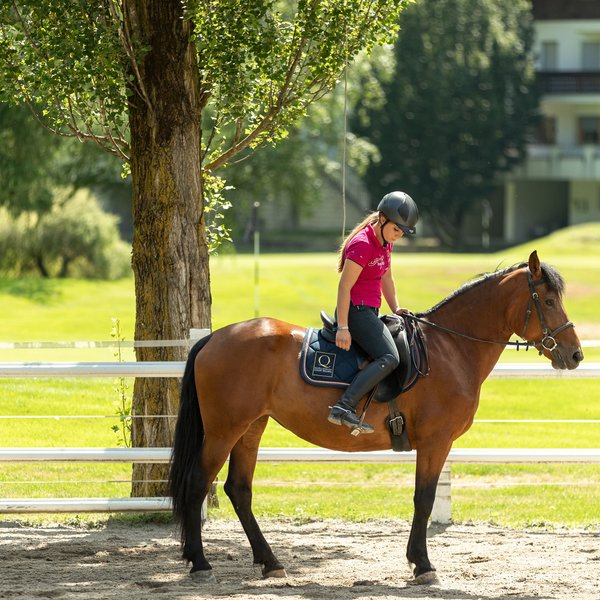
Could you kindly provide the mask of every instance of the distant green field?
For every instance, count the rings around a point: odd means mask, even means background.
[[[556,266],[567,280],[566,307],[582,339],[600,339],[600,224],[573,227],[528,245],[493,254],[412,254],[409,247],[395,251],[394,272],[400,302],[414,311],[428,309],[474,275],[526,260],[530,251],[537,248],[540,258]],[[453,515],[460,520],[487,520],[504,524],[559,523],[571,525],[600,525],[600,469],[596,466],[456,466],[452,470],[458,485],[453,488]],[[388,516],[409,517],[411,510],[412,467],[380,465],[258,465],[256,503],[259,515],[296,517],[335,516],[357,519]],[[248,255],[225,255],[211,258],[214,328],[261,314],[304,325],[318,325],[320,309],[334,311],[337,277],[334,254],[271,255],[260,256],[258,288],[255,284],[255,257]],[[113,317],[119,319],[126,340],[133,339],[134,303],[133,279],[114,282],[26,279],[0,281],[0,341],[109,340]],[[485,383],[475,426],[455,444],[459,447],[600,447],[599,424],[503,424],[478,422],[483,419],[600,419],[597,380],[490,380]],[[0,419],[1,446],[114,446],[117,438],[111,429],[115,414],[115,382],[108,379],[0,379],[0,416],[53,415],[90,415],[90,419]],[[31,496],[128,496],[131,467],[127,465],[0,465],[0,495],[7,497]],[[0,350],[0,361],[77,361],[114,360],[113,350]],[[305,444],[272,422],[264,438],[264,445],[292,447]],[[506,351],[501,360],[542,362],[535,352]],[[600,349],[586,350],[586,360],[600,361]],[[215,515],[233,516],[226,500]],[[132,351],[124,351],[124,359],[132,359]]]
[[[587,339],[600,336],[585,334],[600,332],[598,301],[600,295],[600,224],[573,227],[519,248],[488,254],[411,253],[410,246],[395,250],[393,269],[399,298],[402,304],[415,312],[430,308],[475,275],[526,260],[531,250],[537,249],[541,259],[557,267],[567,281],[566,305],[570,316]],[[260,314],[304,325],[318,325],[320,310],[334,311],[337,285],[336,256],[332,254],[262,254],[258,261],[259,272],[258,285],[255,285],[255,258],[251,255],[226,255],[211,257],[211,282],[213,298],[213,329]],[[90,340],[109,339],[113,318],[120,319],[124,336],[131,341],[133,334],[135,305],[133,279],[111,282],[72,280],[31,279],[0,280],[0,341],[35,340]]]
[[[268,255],[260,257],[260,279],[256,287],[253,276],[254,258],[250,255],[217,257],[212,259],[213,274],[213,321],[216,328],[237,320],[243,320],[255,316],[255,292],[258,292],[258,315],[271,316],[299,324],[312,326],[319,323],[319,310],[334,311],[338,276],[335,270],[335,257],[322,254]],[[393,270],[400,302],[415,312],[428,309],[477,274],[513,264],[528,259],[525,252],[518,261],[514,256],[481,255],[415,254],[401,250],[394,257]],[[594,331],[598,324],[598,299],[600,295],[600,251],[596,260],[588,260],[586,255],[584,264],[577,258],[554,253],[547,256],[540,252],[540,257],[558,268],[567,281],[566,305],[569,315],[580,328]]]

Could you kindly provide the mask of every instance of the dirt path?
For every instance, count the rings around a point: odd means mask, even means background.
[[[61,527],[41,528],[22,527],[6,521],[0,523],[0,598],[38,598],[132,600],[153,598],[178,599],[248,599],[315,600],[407,598],[461,600],[508,600],[519,599],[596,600],[600,599],[600,531],[563,530],[554,532],[527,530],[510,530],[484,525],[455,525],[430,529],[429,551],[440,577],[439,583],[431,586],[410,585],[410,571],[404,557],[410,524],[404,521],[384,520],[355,523],[328,520],[301,524],[283,521],[263,522],[265,535],[288,570],[288,578],[283,580],[261,580],[259,569],[252,566],[249,547],[238,523],[231,521],[210,521],[205,532],[206,546],[218,583],[201,587],[188,577],[186,567],[179,559],[179,543],[173,526],[161,525],[130,526],[114,523],[96,531]]]

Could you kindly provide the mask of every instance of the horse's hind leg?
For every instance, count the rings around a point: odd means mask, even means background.
[[[252,512],[252,483],[260,440],[268,421],[268,417],[262,417],[256,421],[240,439],[231,451],[228,474],[224,487],[226,494],[230,499],[250,543],[253,553],[253,563],[262,565],[262,573],[264,577],[286,577],[285,569],[275,556],[265,538]]]
[[[205,557],[202,540],[201,521],[202,504],[217,474],[227,459],[231,446],[228,442],[206,436],[202,448],[198,463],[188,475],[188,482],[186,496],[186,503],[187,509],[182,518],[182,536],[183,558],[192,563],[190,574],[194,580],[205,582],[215,582],[211,566]]]

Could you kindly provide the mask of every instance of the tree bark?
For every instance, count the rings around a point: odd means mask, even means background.
[[[36,255],[35,258],[35,262],[38,269],[40,273],[43,278],[48,278],[51,276],[50,275],[46,267],[42,256],[40,255]]]
[[[196,53],[192,39],[192,24],[184,19],[181,0],[132,0],[124,3],[125,24],[134,43],[144,48],[142,57],[138,60],[137,79],[132,75],[129,115],[131,135],[131,162],[133,189],[133,214],[134,232],[132,256],[136,296],[135,340],[164,340],[189,338],[189,327],[210,327],[211,318],[210,309],[211,302],[207,243],[205,238],[200,153],[200,124],[201,110]],[[133,420],[132,441],[135,447],[166,447],[171,445],[175,419],[158,416],[177,414],[181,382],[171,378],[137,378],[134,386],[133,415],[157,415]],[[162,465],[134,465],[132,496],[152,496],[165,494],[167,469]],[[137,361],[185,360],[187,347],[163,348],[137,348]]]

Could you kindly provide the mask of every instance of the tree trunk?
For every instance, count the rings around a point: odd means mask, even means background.
[[[132,83],[129,110],[131,137],[131,163],[133,187],[133,214],[134,232],[132,262],[135,280],[136,306],[135,340],[163,340],[188,338],[190,327],[210,327],[210,307],[211,303],[207,245],[205,236],[200,158],[200,125],[201,107],[198,96],[198,71],[190,21],[184,20],[181,0],[133,0],[124,4],[126,27],[134,41],[145,48],[142,58],[138,60],[139,78]],[[162,416],[177,414],[181,381],[170,378],[138,378],[134,385],[133,414],[157,416],[133,420],[132,441],[134,447],[166,447],[171,445],[175,419]],[[134,465],[132,496],[152,496],[165,494],[167,469],[164,465]],[[185,360],[187,347],[163,348],[137,348],[137,361]]]
[[[464,216],[462,211],[459,212],[455,210],[447,211],[438,208],[434,208],[430,210],[431,224],[435,233],[445,247],[455,248],[463,246],[462,233],[462,224]]]
[[[71,259],[64,256],[63,255],[61,262],[61,266],[60,271],[58,275],[59,278],[66,278],[68,275],[68,270],[71,260]]]
[[[43,278],[49,278],[49,273],[46,267],[42,256],[38,254],[38,255],[35,256],[35,262],[40,274]]]

